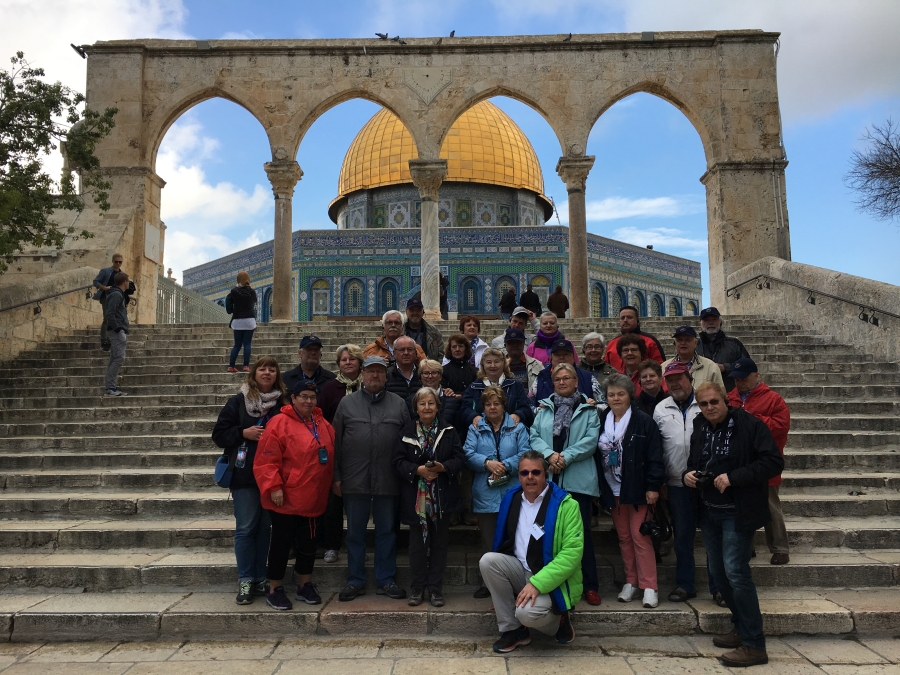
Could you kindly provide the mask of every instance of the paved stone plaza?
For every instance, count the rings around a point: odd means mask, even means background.
[[[252,675],[415,675],[419,673],[439,673],[443,675],[560,675],[567,672],[582,675],[677,675],[684,673],[703,675],[732,672],[714,658],[721,650],[713,646],[710,636],[687,637],[577,637],[572,646],[560,647],[549,638],[533,639],[532,644],[501,658],[491,651],[492,640],[452,639],[308,638],[295,640],[239,642],[165,642],[18,643],[0,645],[0,671],[5,675],[27,675],[60,671],[69,675],[147,675],[153,673],[202,675],[206,673]],[[755,667],[752,672],[785,675],[894,675],[900,673],[900,640],[891,638],[825,639],[810,637],[790,637],[768,640],[769,664]]]

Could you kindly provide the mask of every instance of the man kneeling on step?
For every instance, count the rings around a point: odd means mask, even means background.
[[[497,653],[512,652],[517,646],[530,644],[530,628],[555,636],[558,643],[567,644],[575,640],[569,612],[582,596],[581,561],[584,543],[582,522],[578,504],[565,490],[547,480],[547,465],[540,452],[529,450],[521,455],[518,466],[520,485],[507,491],[501,503],[498,515],[493,550],[480,559],[480,569],[483,580],[491,595],[502,635],[492,648]]]

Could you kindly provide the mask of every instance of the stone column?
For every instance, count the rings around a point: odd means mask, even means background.
[[[417,159],[409,161],[411,177],[420,194],[421,204],[421,296],[427,320],[437,320],[441,319],[440,310],[438,199],[439,188],[447,173],[447,160],[438,160]]]
[[[590,295],[588,285],[588,268],[586,226],[585,191],[586,178],[595,161],[594,155],[580,157],[561,157],[555,170],[566,185],[568,195],[569,227],[569,283],[570,317],[575,318],[590,316]]]
[[[724,312],[731,302],[726,296],[729,275],[763,257],[772,256],[790,260],[790,239],[784,178],[785,160],[747,162],[717,162],[699,179],[706,186],[711,303]]]
[[[272,323],[290,322],[292,318],[291,297],[292,240],[292,198],[295,186],[303,174],[297,162],[281,160],[265,163],[264,168],[271,183],[275,201],[275,213],[273,255],[273,272]]]

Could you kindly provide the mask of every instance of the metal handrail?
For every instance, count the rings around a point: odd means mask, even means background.
[[[37,299],[31,300],[7,307],[0,308],[0,312],[3,312],[31,305],[39,305],[42,301],[85,290],[94,288],[93,284],[85,286],[64,291],[42,297]]]
[[[220,323],[227,323],[231,318],[224,308],[195,292],[187,289],[168,278],[161,275],[158,277],[156,323],[161,324]]]
[[[756,289],[771,288],[770,283],[774,282],[786,285],[805,291],[809,294],[807,301],[811,304],[816,304],[816,297],[820,296],[859,307],[860,311],[859,319],[877,326],[879,323],[875,313],[900,320],[900,316],[888,311],[869,304],[830,294],[822,291],[764,274],[760,274],[726,290],[726,297],[740,298],[739,288],[756,281]]]

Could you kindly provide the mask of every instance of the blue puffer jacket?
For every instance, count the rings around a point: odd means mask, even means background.
[[[467,436],[464,448],[467,466],[474,472],[472,491],[474,513],[494,513],[498,512],[502,498],[508,489],[519,485],[518,472],[519,456],[530,448],[528,431],[521,423],[517,424],[506,414],[500,432],[499,459],[506,466],[510,479],[506,485],[495,487],[488,486],[487,481],[489,474],[484,467],[485,460],[497,460],[498,450],[491,427],[487,419],[482,419],[476,429],[471,429]]]
[[[513,378],[507,377],[500,386],[503,390],[507,398],[506,413],[511,414],[517,414],[524,425],[529,428],[533,420],[533,413],[529,404],[527,392],[521,382]],[[467,388],[463,395],[459,413],[459,420],[470,426],[476,416],[484,415],[481,400],[481,396],[486,387],[482,380],[475,380]]]
[[[561,473],[551,479],[569,493],[576,493],[599,497],[600,493],[597,470],[593,457],[596,451],[600,428],[600,424],[596,409],[588,403],[586,397],[582,394],[582,402],[575,408],[561,454],[565,458],[566,466]],[[530,433],[532,447],[543,454],[546,459],[554,453],[553,425],[555,408],[551,397],[541,401],[541,407],[538,411]]]

